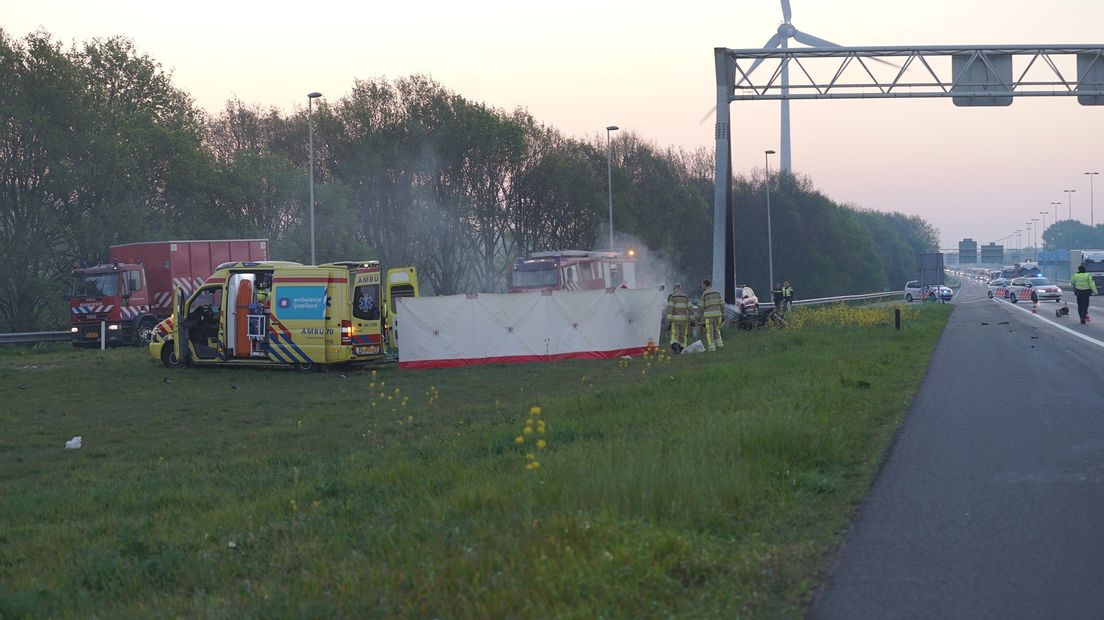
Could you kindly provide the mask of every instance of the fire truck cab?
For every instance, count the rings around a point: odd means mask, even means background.
[[[550,289],[555,290],[590,290],[622,287],[637,288],[634,252],[624,253],[612,251],[563,250],[532,253],[528,259],[518,257],[509,276],[508,292],[513,293]]]
[[[169,368],[192,364],[291,365],[303,371],[334,363],[380,361],[396,353],[395,297],[418,296],[417,276],[414,267],[392,268],[384,274],[377,261],[344,261],[311,266],[288,262],[267,261],[223,263],[190,297],[181,289],[175,290],[172,315],[155,328],[149,354]]]

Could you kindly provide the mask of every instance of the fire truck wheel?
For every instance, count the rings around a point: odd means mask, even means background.
[[[182,365],[175,352],[175,348],[172,342],[166,342],[161,351],[161,359],[165,367],[171,369],[176,369],[181,367]]]
[[[157,321],[152,317],[144,317],[139,323],[136,330],[135,346],[141,347],[148,346],[152,338],[153,331],[156,327]]]

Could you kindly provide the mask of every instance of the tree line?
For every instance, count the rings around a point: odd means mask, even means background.
[[[269,238],[272,258],[308,262],[310,254],[307,112],[303,107],[288,113],[232,99],[216,116],[204,113],[159,64],[122,36],[64,47],[44,30],[17,39],[0,30],[0,281],[0,332],[58,328],[67,322],[66,278],[76,264],[105,262],[109,245],[142,241],[244,237]],[[393,80],[357,80],[346,95],[321,101],[313,113],[315,157],[315,231],[318,260],[379,259],[384,265],[417,265],[426,292],[502,291],[514,258],[539,250],[604,248],[608,242],[605,136],[570,138],[521,109],[508,112],[469,100],[423,75]],[[807,177],[774,174],[770,180],[775,276],[792,281],[804,297],[897,288],[914,273],[916,252],[937,247],[937,231],[921,218],[841,206],[815,190]],[[665,267],[663,278],[695,284],[711,272],[713,152],[660,147],[631,132],[619,132],[611,145],[615,246],[634,248]],[[768,289],[764,174],[758,171],[734,179],[734,201],[737,226],[737,278],[764,291]]]

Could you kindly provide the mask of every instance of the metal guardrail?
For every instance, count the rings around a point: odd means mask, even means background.
[[[58,331],[54,332],[36,332],[14,333],[0,334],[0,345],[13,344],[25,344],[45,342],[69,342],[72,338],[72,333],[69,331]]]
[[[899,297],[904,295],[904,290],[899,291],[890,291],[874,293],[818,298],[796,300],[792,302],[792,306],[803,306],[822,305],[826,304],[879,299],[886,298]],[[725,304],[725,316],[726,320],[731,320],[737,316],[734,305]],[[758,306],[760,311],[771,311],[774,307],[774,302],[761,302]]]

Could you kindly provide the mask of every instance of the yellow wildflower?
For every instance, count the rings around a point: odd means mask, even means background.
[[[514,439],[516,444],[522,444],[526,441],[525,440],[523,436],[519,436]]]
[[[544,449],[547,445],[544,439],[539,439],[536,443],[537,448],[540,449]]]
[[[540,415],[542,411],[541,407],[537,406],[532,406],[529,411],[530,415],[536,416]]]

